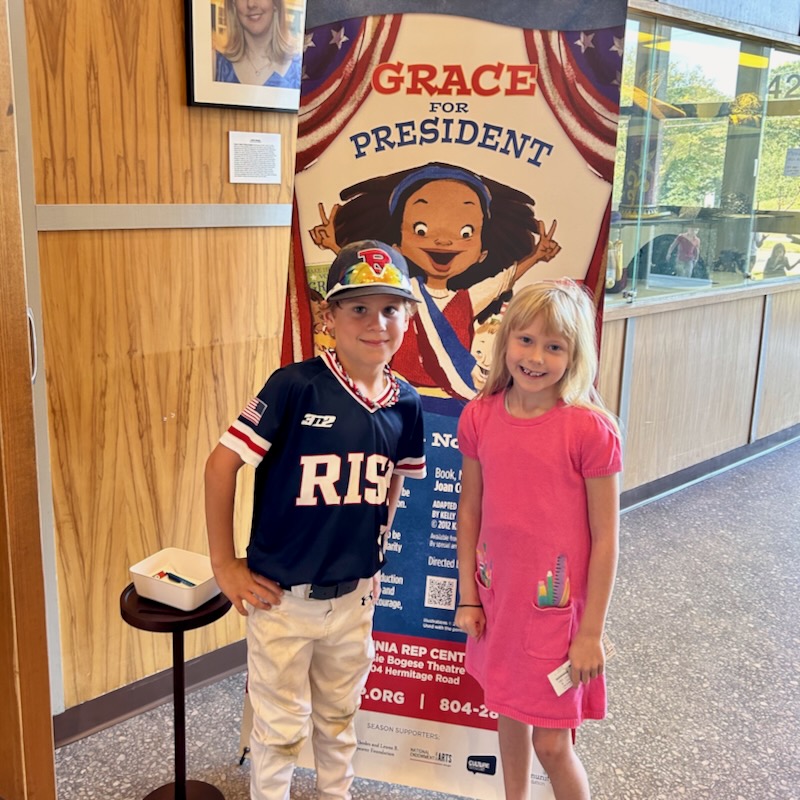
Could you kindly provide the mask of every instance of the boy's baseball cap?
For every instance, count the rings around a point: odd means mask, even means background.
[[[401,253],[391,246],[377,240],[370,239],[351,243],[342,248],[331,265],[327,281],[326,301],[377,294],[389,294],[399,296],[411,301],[419,302],[412,292],[407,262]]]

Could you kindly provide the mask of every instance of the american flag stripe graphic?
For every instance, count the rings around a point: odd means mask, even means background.
[[[549,31],[529,30],[524,33],[529,60],[539,66],[538,85],[546,101],[571,140],[591,168],[606,181],[611,182],[614,169],[618,115],[619,83],[622,68],[621,41],[624,36],[624,29],[609,28],[595,31],[587,38],[580,32]]]
[[[257,426],[260,422],[263,415],[267,408],[267,405],[257,397],[253,397],[248,403],[240,415],[243,418]]]

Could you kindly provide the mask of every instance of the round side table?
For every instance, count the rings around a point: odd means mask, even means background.
[[[120,597],[120,609],[123,620],[135,628],[153,632],[173,633],[173,681],[174,717],[175,781],[164,785],[147,795],[143,800],[224,800],[223,794],[215,787],[205,782],[186,779],[185,702],[184,631],[195,629],[211,623],[222,617],[231,608],[231,603],[222,593],[194,610],[186,612],[140,597],[131,582],[123,591]]]

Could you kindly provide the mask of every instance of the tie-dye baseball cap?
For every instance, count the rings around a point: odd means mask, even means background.
[[[326,301],[377,294],[387,294],[396,295],[412,301],[419,302],[412,292],[407,262],[398,250],[380,241],[371,239],[351,243],[342,248],[330,267],[327,282]]]

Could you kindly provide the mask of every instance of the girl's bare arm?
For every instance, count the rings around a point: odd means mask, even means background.
[[[603,672],[605,661],[602,640],[606,617],[615,579],[619,545],[619,487],[618,475],[585,479],[591,537],[591,553],[589,562],[586,606],[579,629],[571,645],[569,655],[574,683],[587,682]]]
[[[480,531],[483,484],[480,462],[463,455],[462,465],[461,488],[458,510],[457,535],[457,549],[459,580],[459,607],[456,611],[455,625],[477,639],[482,635],[485,625],[485,618],[475,580],[476,566],[476,549]]]

